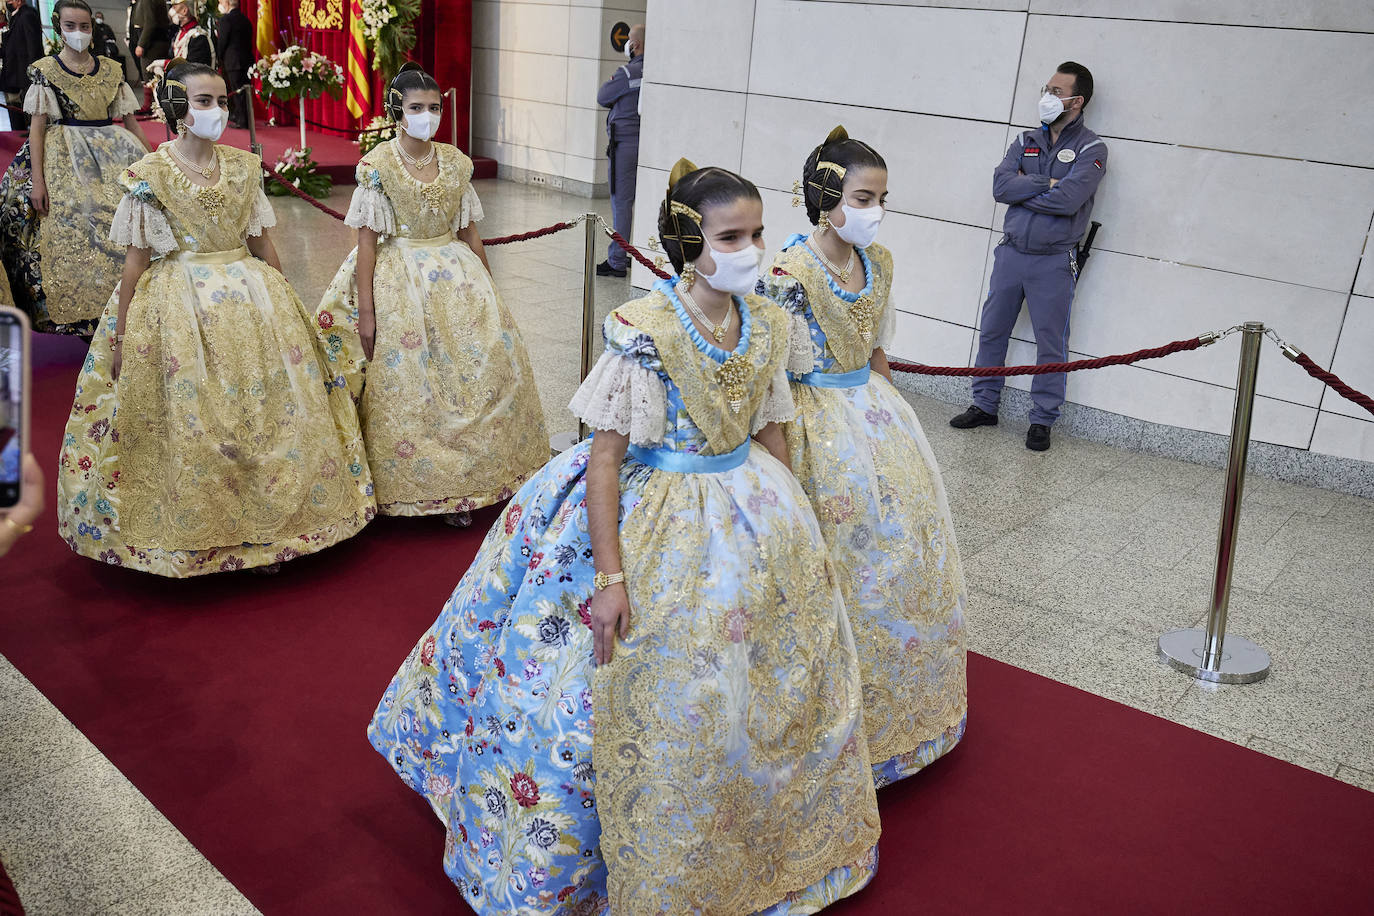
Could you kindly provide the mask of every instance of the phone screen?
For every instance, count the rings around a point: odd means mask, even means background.
[[[22,475],[21,465],[24,440],[22,425],[24,416],[23,403],[24,358],[26,329],[16,314],[0,310],[0,509],[13,507],[19,500]]]

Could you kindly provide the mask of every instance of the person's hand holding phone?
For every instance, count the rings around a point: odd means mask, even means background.
[[[0,511],[0,558],[24,534],[31,530],[43,513],[45,502],[44,494],[45,482],[41,468],[32,453],[22,456],[22,485],[20,499],[11,509]]]

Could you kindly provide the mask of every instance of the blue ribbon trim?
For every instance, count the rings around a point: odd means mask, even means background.
[[[660,470],[679,473],[718,473],[736,469],[746,462],[751,446],[751,440],[747,440],[731,452],[720,455],[704,455],[631,445],[628,450],[629,455],[644,464]]]
[[[856,370],[844,373],[828,373],[817,371],[808,372],[802,375],[788,374],[791,380],[813,387],[828,388],[855,388],[864,386],[869,380],[871,370],[868,365]]]

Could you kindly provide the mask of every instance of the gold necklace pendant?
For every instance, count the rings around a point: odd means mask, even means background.
[[[748,384],[754,378],[755,368],[744,354],[737,353],[730,356],[716,371],[716,381],[722,388],[727,404],[732,412],[737,414],[741,411],[748,393]]]

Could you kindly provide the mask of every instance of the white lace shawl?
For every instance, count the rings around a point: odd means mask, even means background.
[[[480,199],[470,183],[464,193],[461,200],[459,212],[452,224],[452,228],[455,233],[465,228],[472,223],[481,221],[484,217],[484,211]]]
[[[751,421],[751,435],[757,434],[770,422],[785,423],[794,419],[797,412],[785,368],[779,367],[770,383],[770,388],[763,402]]]
[[[49,86],[32,83],[27,91],[23,103],[24,111],[31,116],[43,115],[54,121],[61,119],[63,116],[59,102],[55,93]]]
[[[141,103],[127,83],[121,82],[115,98],[109,108],[109,116],[112,120],[119,121],[129,115],[134,114],[140,109]]]

